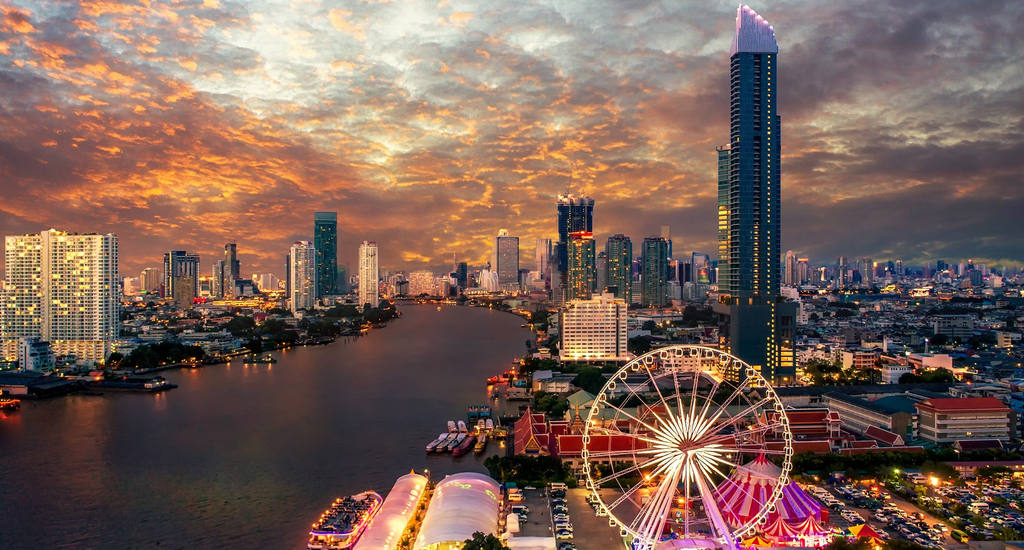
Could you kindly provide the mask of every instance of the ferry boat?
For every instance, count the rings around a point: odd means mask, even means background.
[[[444,439],[437,443],[431,451],[441,453],[449,451],[450,444],[454,442],[458,435],[458,429],[455,421],[449,420],[447,424],[448,433]]]
[[[465,440],[468,435],[466,432],[459,432],[454,439],[450,441],[450,442],[445,449],[445,452],[453,452]]]
[[[484,451],[488,440],[487,433],[481,432],[478,436],[475,444],[473,450],[475,454],[479,454]]]
[[[249,364],[268,364],[275,363],[278,361],[270,355],[265,355],[261,357],[254,357],[248,358],[243,362]]]
[[[372,491],[368,491],[348,497],[336,499],[331,505],[312,526],[307,544],[307,550],[341,550],[350,548],[354,546],[380,508],[383,500],[380,495]]]
[[[437,438],[426,445],[425,451],[428,453],[433,452],[437,447],[440,444],[449,436],[449,432],[442,432]]]
[[[467,435],[464,439],[452,452],[454,457],[458,457],[467,454],[474,446],[476,439],[474,435]]]

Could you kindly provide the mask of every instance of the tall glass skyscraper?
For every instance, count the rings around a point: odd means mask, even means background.
[[[494,257],[495,261],[494,269],[497,273],[499,286],[503,290],[518,289],[519,279],[519,238],[509,235],[507,230],[501,229],[495,239]]]
[[[569,234],[568,251],[568,284],[566,292],[566,300],[590,299],[596,284],[596,245],[592,233],[582,231]]]
[[[668,241],[661,237],[649,237],[644,239],[642,246],[641,274],[642,296],[642,305],[660,307],[668,303],[667,291]]]
[[[557,208],[558,242],[555,244],[559,281],[552,281],[552,286],[558,288],[559,296],[552,296],[557,301],[565,299],[567,286],[569,262],[569,242],[571,234],[579,232],[593,233],[593,220],[594,198],[569,194],[558,195]]]
[[[338,241],[337,212],[314,212],[314,219],[313,244],[315,249],[316,293],[317,298],[333,294],[338,294],[337,274]]]
[[[609,291],[614,293],[616,297],[624,300],[627,305],[632,303],[632,274],[633,252],[630,238],[622,234],[617,234],[608,238],[605,250],[607,254],[607,286]]]
[[[792,340],[795,329],[795,307],[779,302],[781,197],[780,172],[781,149],[780,120],[778,113],[778,48],[773,27],[746,5],[737,10],[735,32],[730,52],[730,143],[716,148],[718,157],[719,301],[730,318],[730,351],[759,369],[765,377],[781,382],[791,382],[795,369],[792,359]]]

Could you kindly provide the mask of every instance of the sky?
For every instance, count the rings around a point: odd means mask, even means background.
[[[625,233],[637,241],[671,224],[674,250],[715,252],[715,146],[728,136],[728,55],[738,4],[716,0],[556,0],[146,1],[96,0],[41,2],[0,1],[0,235],[56,229],[118,234],[123,274],[159,264],[163,251],[180,248],[201,253],[204,273],[222,254],[224,242],[237,242],[243,273],[282,271],[289,243],[311,238],[314,210],[339,211],[341,263],[353,267],[359,241],[376,240],[384,269],[442,268],[452,253],[478,267],[487,261],[500,228],[520,237],[522,266],[532,268],[535,238],[555,236],[555,196],[568,190],[595,197],[595,236]],[[993,264],[1024,261],[1024,157],[1024,3],[1017,0],[783,0],[750,4],[774,26],[780,47],[780,111],[782,118],[783,248],[824,263],[841,254],[909,262],[973,257]]]

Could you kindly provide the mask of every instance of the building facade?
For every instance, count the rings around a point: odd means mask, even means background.
[[[1013,435],[1012,410],[998,399],[993,397],[967,397],[963,398],[937,398],[927,399],[915,404],[918,411],[918,434],[921,439],[936,443],[952,443],[959,440],[972,439],[997,439],[1005,443],[1009,441]]]
[[[557,200],[557,220],[558,242],[554,244],[555,249],[554,254],[557,258],[556,266],[559,281],[552,281],[553,293],[559,295],[551,297],[557,301],[565,300],[568,287],[569,243],[571,233],[586,232],[593,234],[593,212],[595,201],[589,197],[570,194],[560,194]]]
[[[378,248],[376,243],[372,241],[363,241],[360,245],[358,254],[359,268],[359,303],[360,307],[367,305],[375,308],[379,306],[379,279]]]
[[[586,300],[569,300],[559,311],[560,330],[560,342],[559,349],[560,359],[564,361],[625,361],[630,357],[627,348],[627,304],[610,293],[605,293]]]
[[[338,233],[337,222],[337,212],[314,212],[314,220],[313,243],[316,256],[316,277],[317,281],[316,294],[317,298],[339,293],[337,282]]]
[[[568,285],[566,291],[566,298],[570,300],[589,299],[593,293],[596,283],[596,245],[592,233],[580,231],[569,235],[568,255]]]
[[[290,262],[289,269],[289,278],[291,282],[291,288],[289,296],[291,309],[293,313],[314,308],[316,304],[316,258],[315,249],[312,243],[308,241],[297,241],[292,244],[289,253]]]
[[[103,362],[111,351],[119,332],[118,241],[114,234],[70,234],[51,229],[37,234],[5,237],[5,282],[4,305],[0,319],[0,335],[4,343],[4,355],[10,360],[16,360],[20,339],[37,338],[49,342],[52,350],[58,355],[69,355],[81,360]]]
[[[632,283],[633,275],[632,271],[633,255],[632,246],[630,238],[621,234],[616,234],[608,238],[605,249],[608,259],[607,290],[628,304],[632,303]]]
[[[644,306],[653,307],[661,307],[668,303],[667,291],[668,247],[667,241],[661,237],[646,237],[643,242],[641,263],[642,267],[641,280],[642,287],[641,302]]]
[[[164,254],[163,267],[164,297],[175,300],[182,307],[189,307],[193,298],[198,297],[199,283],[199,256],[195,254],[190,254],[182,250],[176,250]]]
[[[494,268],[498,275],[499,287],[503,290],[517,290],[519,286],[519,238],[515,236],[510,236],[506,230],[501,229],[495,239],[494,254],[495,263]]]

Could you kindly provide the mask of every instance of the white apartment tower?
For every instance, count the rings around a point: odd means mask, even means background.
[[[49,342],[56,355],[72,355],[79,360],[104,361],[118,335],[119,319],[118,274],[118,241],[116,235],[70,234],[51,229],[37,234],[5,237],[5,291],[0,326],[4,355],[8,359],[16,358],[19,339],[36,337]]]
[[[293,314],[300,310],[312,309],[315,305],[316,299],[316,269],[315,250],[313,244],[309,241],[297,241],[290,247],[289,274],[291,285],[290,303]]]
[[[379,275],[378,252],[377,244],[372,241],[363,241],[360,245],[358,254],[359,270],[359,305],[362,306],[368,304],[372,307],[378,307],[379,303]]]
[[[626,361],[629,357],[627,347],[627,304],[609,292],[586,300],[572,300],[566,303],[560,311],[560,359],[564,361]]]

